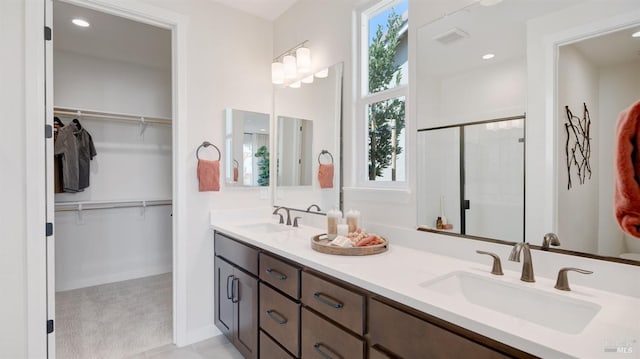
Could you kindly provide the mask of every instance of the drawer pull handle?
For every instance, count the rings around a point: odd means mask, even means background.
[[[314,298],[323,303],[336,309],[339,309],[343,308],[344,304],[325,294],[319,292],[315,292],[314,294]]]
[[[228,275],[230,276],[227,276],[226,287],[226,291],[227,299],[232,300],[233,298],[233,285],[231,286],[231,290],[229,289],[230,279],[231,279],[235,276],[231,275]],[[232,281],[231,283],[233,283]]]
[[[279,324],[282,325],[288,322],[288,320],[281,314],[275,310],[271,309],[270,309],[266,311],[267,315],[273,320]]]
[[[342,359],[342,357],[331,350],[330,348],[323,344],[319,343],[314,343],[314,348],[323,358],[328,359]],[[325,353],[327,352],[331,353],[329,354]]]
[[[287,276],[284,274],[278,271],[271,268],[267,268],[266,271],[269,275],[278,280],[283,281],[287,279]]]
[[[237,282],[239,284],[239,278],[235,278],[235,276],[232,281],[232,303],[238,303],[240,299],[239,298],[239,286],[240,285],[236,285]]]

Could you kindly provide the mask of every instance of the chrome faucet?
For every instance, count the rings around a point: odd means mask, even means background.
[[[286,210],[287,216],[286,226],[287,225],[291,225],[291,223],[290,210],[287,208],[283,206],[279,207],[277,207],[273,212],[272,214],[276,215],[276,214],[280,215],[280,222],[278,223],[282,224],[284,221],[283,222],[283,217],[279,212],[279,210],[283,209]]]
[[[306,212],[310,212],[312,208],[316,207],[315,208],[318,213],[319,212],[321,211],[320,207],[316,204],[311,204],[306,210]]]
[[[543,236],[542,250],[548,250],[550,245],[555,246],[559,246],[560,242],[557,235],[554,233],[548,233]]]
[[[508,259],[511,261],[520,262],[520,253],[524,250],[524,257],[521,278],[522,281],[529,282],[535,282],[534,274],[533,270],[531,253],[529,244],[525,242],[521,242],[515,244],[510,254]]]

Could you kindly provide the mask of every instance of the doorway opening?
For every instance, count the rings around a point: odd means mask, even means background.
[[[48,268],[56,274],[48,274],[49,319],[55,314],[55,345],[48,352],[62,358],[103,357],[127,357],[174,341],[173,224],[173,130],[172,31],[110,14],[62,2],[54,2],[52,11],[55,34],[52,51],[48,54],[52,59],[52,90],[55,142],[47,157],[51,170],[48,176],[47,197],[56,204],[47,206],[54,211],[55,250],[48,251]]]

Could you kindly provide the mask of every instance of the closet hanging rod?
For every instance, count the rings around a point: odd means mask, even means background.
[[[98,119],[122,121],[126,121],[147,124],[168,125],[172,125],[172,120],[163,118],[140,116],[125,114],[112,113],[97,111],[63,107],[54,107],[54,115],[75,117],[79,117],[82,119]]]
[[[153,200],[134,200],[112,201],[91,201],[69,202],[62,202],[56,203],[55,208],[56,212],[93,210],[102,209],[130,208],[158,206],[172,205],[172,199],[161,199],[159,200],[155,199]]]

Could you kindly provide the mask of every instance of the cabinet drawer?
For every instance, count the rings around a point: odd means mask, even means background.
[[[364,343],[360,339],[330,323],[307,309],[303,307],[302,312],[302,341],[301,358],[336,359],[353,359],[364,358]]]
[[[274,287],[280,290],[286,294],[297,300],[300,296],[299,287],[300,289],[300,269],[295,267],[292,265],[268,255],[264,253],[260,253],[259,268],[260,268],[259,275],[260,279],[270,284]]]
[[[300,305],[272,289],[266,284],[260,283],[260,327],[290,352],[297,356],[299,352]]]
[[[368,358],[371,359],[394,359],[394,358],[379,350],[374,346],[369,348],[369,354]]]
[[[456,334],[388,305],[373,299],[370,301],[369,330],[370,344],[374,346],[380,346],[400,357],[405,358],[472,358],[476,359],[485,358],[509,358],[504,355],[489,348]]]
[[[250,273],[257,276],[258,274],[258,252],[257,250],[230,238],[218,232],[215,232],[214,237],[214,246],[215,254],[223,258]]]
[[[303,271],[302,276],[302,302],[306,305],[323,314],[340,324],[360,335],[364,334],[364,297],[345,288]]]
[[[267,335],[264,332],[260,331],[260,359],[294,359],[294,357],[289,354]]]

